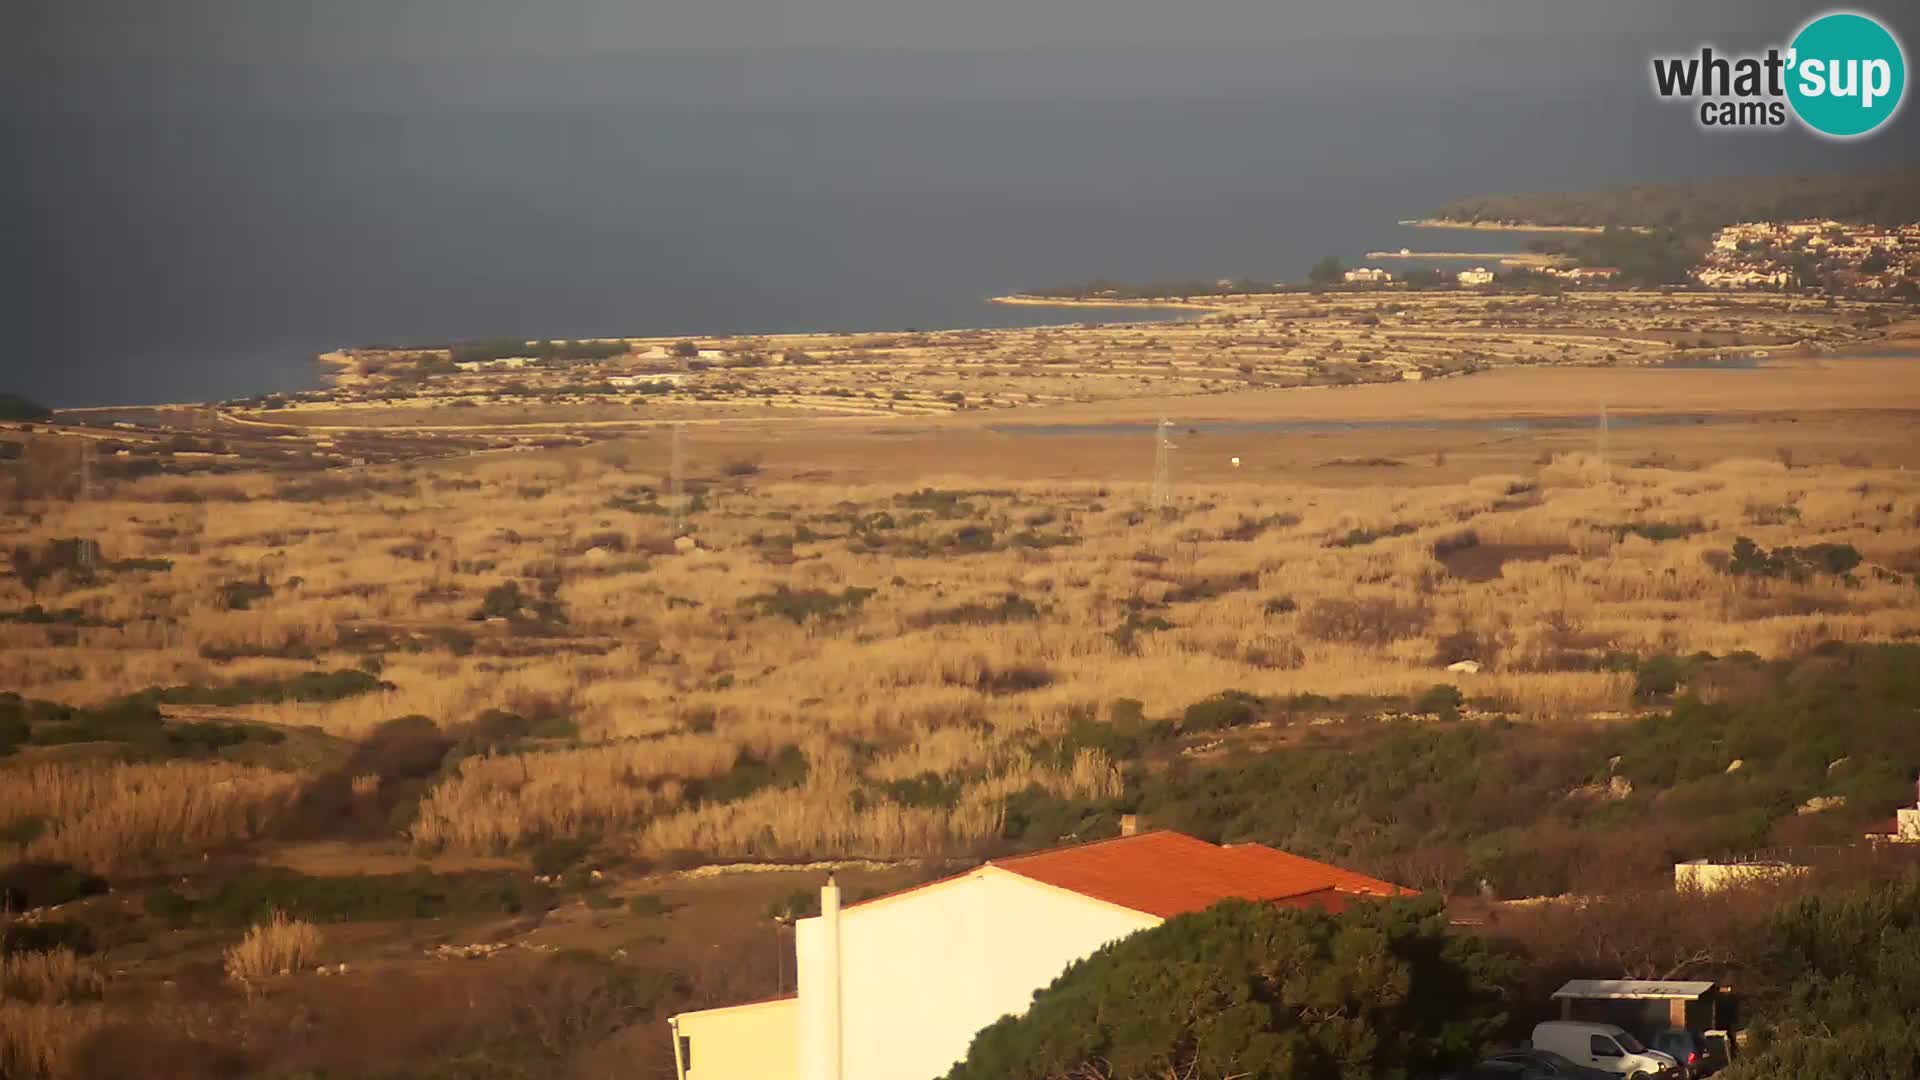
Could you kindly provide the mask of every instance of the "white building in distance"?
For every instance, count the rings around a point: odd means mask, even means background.
[[[1390,283],[1393,279],[1392,274],[1383,268],[1373,268],[1361,267],[1344,272],[1344,280],[1350,284],[1379,284]]]
[[[1493,272],[1483,267],[1475,267],[1469,270],[1460,271],[1456,276],[1458,283],[1463,286],[1478,286],[1491,284],[1494,280],[1495,276]]]
[[[1152,832],[992,861],[963,874],[843,909],[831,878],[821,894],[821,915],[797,922],[798,994],[744,1005],[679,1014],[671,1019],[679,1080],[934,1080],[964,1058],[975,1034],[1004,1015],[1025,1013],[1036,991],[1050,984],[1066,967],[1118,939],[1230,898],[1339,911],[1355,898],[1399,895],[1407,891],[1386,882],[1256,844],[1216,845],[1175,832]]]

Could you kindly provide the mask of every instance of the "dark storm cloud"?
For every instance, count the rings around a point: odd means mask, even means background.
[[[1797,0],[1587,0],[1344,0],[1335,4],[1267,0],[623,0],[93,0],[27,0],[16,40],[38,56],[109,55],[244,58],[327,58],[543,54],[683,47],[880,46],[967,48],[1049,44],[1151,44],[1189,42],[1251,42],[1386,36],[1481,35],[1577,40],[1587,35],[1779,34],[1825,5]]]

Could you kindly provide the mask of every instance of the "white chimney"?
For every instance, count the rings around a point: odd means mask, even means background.
[[[820,916],[799,923],[796,941],[800,954],[800,1006],[803,1080],[841,1080],[843,1061],[841,978],[841,893],[831,874],[820,892]]]

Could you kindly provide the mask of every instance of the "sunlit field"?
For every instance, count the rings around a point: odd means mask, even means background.
[[[1532,471],[1424,487],[1188,486],[1157,512],[1146,486],[970,485],[964,476],[909,489],[761,481],[751,465],[718,463],[676,510],[665,479],[628,463],[617,446],[566,459],[501,461],[447,473],[428,465],[354,475],[141,482],[11,523],[9,541],[35,567],[60,560],[59,538],[98,539],[93,566],[61,566],[5,582],[0,683],[24,697],[93,708],[146,693],[173,719],[252,721],[355,739],[400,716],[454,728],[496,710],[528,720],[539,753],[469,757],[434,783],[402,830],[418,849],[504,852],[544,836],[604,831],[639,855],[693,852],[713,858],[950,855],[999,835],[1006,797],[1032,787],[1081,798],[1116,792],[1116,765],[1093,750],[1050,758],[1045,741],[1127,699],[1157,717],[1219,692],[1376,698],[1388,714],[1442,682],[1458,687],[1475,710],[1546,725],[1630,710],[1633,657],[1655,653],[1792,655],[1825,641],[1899,640],[1920,630],[1912,576],[1920,567],[1920,480],[1905,471],[1731,459],[1690,471],[1602,464],[1589,454],[1559,455]],[[57,822],[20,849],[108,870],[130,858],[248,835],[289,784],[255,764],[31,765],[57,748],[25,749],[0,813]],[[1739,537],[1764,550],[1847,544],[1858,564],[1776,576],[1739,575],[1728,567]],[[801,779],[723,802],[688,795],[752,760],[774,774],[798,755]]]

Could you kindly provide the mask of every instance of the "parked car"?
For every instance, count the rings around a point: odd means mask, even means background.
[[[1493,1055],[1456,1076],[1454,1080],[1611,1080],[1612,1074],[1584,1067],[1552,1051],[1537,1049],[1523,1049]]]
[[[1612,1075],[1629,1077],[1635,1080],[1679,1080],[1682,1074],[1675,1059],[1669,1055],[1647,1047],[1618,1025],[1569,1021],[1552,1021],[1539,1024],[1534,1029],[1532,1043],[1534,1049],[1552,1051],[1579,1065]]]
[[[1679,1028],[1669,1028],[1654,1032],[1649,1042],[1652,1048],[1673,1057],[1679,1065],[1682,1075],[1690,1080],[1708,1076],[1726,1067],[1724,1041],[1710,1039],[1702,1034]]]

